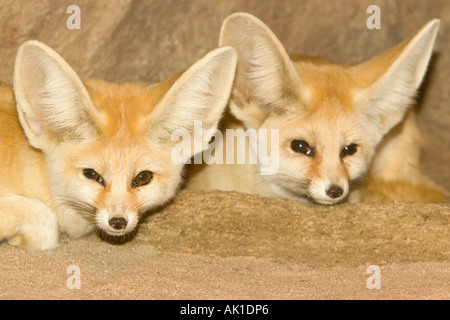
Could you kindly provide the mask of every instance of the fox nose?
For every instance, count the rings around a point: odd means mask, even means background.
[[[109,225],[113,228],[117,230],[124,230],[127,225],[127,221],[125,218],[121,217],[114,217],[109,220]]]
[[[338,198],[343,195],[343,189],[341,187],[334,185],[332,185],[327,191],[326,189],[326,194],[331,198],[336,199],[334,198]]]

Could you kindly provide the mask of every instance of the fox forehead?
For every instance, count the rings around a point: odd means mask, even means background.
[[[153,125],[149,121],[149,115],[173,84],[177,76],[164,82],[150,86],[145,83],[135,83],[115,84],[106,82],[102,80],[87,80],[85,85],[93,104],[102,116],[100,121],[94,120],[97,127],[98,136],[94,139],[79,142],[71,145],[67,150],[68,162],[84,168],[92,168],[111,177],[117,175],[127,177],[147,168],[150,162],[152,170],[161,171],[168,169],[160,163],[170,161],[170,154],[166,155],[158,144],[152,142],[148,134],[149,128]],[[158,155],[159,159],[154,155]]]
[[[297,71],[301,80],[301,91],[299,95],[302,101],[309,111],[313,111],[326,108],[331,113],[342,112],[355,112],[356,107],[354,103],[353,93],[355,89],[359,88],[358,82],[348,64],[335,63],[322,59],[315,59],[311,57],[297,57],[293,61]]]
[[[104,123],[97,123],[98,128],[105,137],[111,137],[116,136],[120,132],[125,132],[131,135],[137,135],[144,134],[150,124],[148,123],[149,115],[171,87],[180,75],[177,75],[161,83],[150,85],[143,83],[133,83],[115,84],[96,79],[85,81],[86,88],[95,107],[105,118]]]
[[[273,127],[277,127],[281,128],[280,134],[282,138],[287,141],[298,140],[304,140],[311,144],[317,148],[340,148],[346,144],[355,143],[366,143],[367,129],[362,120],[351,113],[342,111],[338,112],[331,107],[327,108],[320,108],[300,114],[292,113],[288,115],[290,119],[288,121],[282,119],[278,119],[270,125]]]
[[[373,58],[363,63],[357,64],[335,62],[324,58],[301,55],[289,55],[301,80],[303,88],[300,93],[300,97],[304,100],[310,110],[327,107],[331,107],[329,111],[334,112],[341,111],[357,113],[360,106],[355,103],[355,96],[360,89],[366,88],[373,84],[389,67],[407,45],[409,41],[405,41]]]

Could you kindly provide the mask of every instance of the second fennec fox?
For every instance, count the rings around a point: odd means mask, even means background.
[[[277,162],[276,171],[269,174],[263,172],[262,159],[256,164],[224,164],[196,165],[191,168],[187,188],[194,190],[218,190],[234,191],[322,204],[333,204],[347,201],[352,202],[364,200],[390,200],[435,202],[444,201],[445,193],[421,173],[419,160],[420,146],[420,136],[416,123],[414,111],[410,107],[425,74],[439,26],[439,20],[434,20],[425,25],[411,40],[406,41],[367,61],[354,65],[330,62],[324,59],[302,56],[289,56],[277,38],[265,24],[253,16],[245,13],[237,13],[228,17],[222,25],[219,44],[233,46],[238,51],[238,62],[228,115],[223,122],[222,129],[256,130],[259,134],[246,145],[246,153],[254,153],[261,149],[261,136],[266,140],[270,161]],[[215,148],[227,153],[243,151],[234,149],[234,143],[226,138],[221,146],[217,142]],[[275,142],[269,136],[275,130],[280,138]]]
[[[171,140],[172,131],[180,127],[192,133],[195,121],[202,120],[204,126],[210,129],[216,128],[228,100],[235,72],[236,54],[234,48],[226,47],[212,51],[183,73],[162,83],[149,86],[145,84],[114,84],[93,80],[83,83],[72,69],[58,54],[42,43],[30,40],[19,48],[15,66],[14,89],[6,85],[0,85],[0,239],[27,250],[41,250],[55,248],[58,243],[58,230],[74,237],[80,237],[96,229],[111,238],[126,237],[134,232],[142,212],[162,205],[174,196],[181,180],[183,165],[171,162],[171,153],[175,142]],[[200,144],[186,158],[203,150],[210,137],[203,137],[207,141]]]

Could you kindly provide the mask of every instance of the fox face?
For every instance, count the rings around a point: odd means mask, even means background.
[[[175,195],[182,176],[182,165],[175,165],[170,159],[170,144],[166,145],[151,137],[151,125],[145,121],[149,113],[149,103],[156,88],[149,88],[144,84],[114,85],[100,81],[88,81],[86,86],[93,103],[105,118],[94,128],[100,132],[91,139],[69,141],[57,144],[51,154],[46,157],[49,169],[49,175],[60,211],[70,208],[89,220],[101,231],[110,236],[122,236],[133,233],[141,216],[146,212],[164,204]],[[131,112],[132,117],[122,118],[125,114]],[[114,105],[113,113],[109,110]]]
[[[432,20],[413,38],[367,61],[355,65],[336,63],[322,59],[303,56],[289,56],[277,38],[264,23],[249,14],[239,13],[230,16],[223,23],[220,38],[220,45],[230,45],[236,48],[238,55],[237,69],[229,110],[247,128],[273,130],[279,130],[279,170],[274,174],[260,177],[277,196],[295,200],[323,204],[333,204],[348,200],[350,190],[366,177],[379,144],[388,132],[401,122],[413,99],[425,73],[439,25],[439,20]]]
[[[278,128],[279,132],[279,169],[275,174],[260,176],[268,183],[279,192],[292,199],[303,201],[311,199],[320,204],[332,204],[344,200],[348,195],[351,185],[359,182],[364,176],[376,145],[376,141],[367,134],[367,120],[351,114],[333,115],[327,107],[316,111],[302,113],[289,113],[283,116],[292,120],[287,121],[276,116],[268,118],[261,127],[269,129]]]
[[[192,132],[194,128],[194,121],[202,121],[202,125],[215,130],[228,100],[233,80],[236,60],[235,50],[229,47],[219,48],[208,54],[186,71],[162,83],[149,86],[143,83],[123,84],[113,84],[98,80],[90,80],[83,83],[69,65],[55,52],[43,44],[35,41],[28,41],[20,47],[15,65],[14,85],[19,119],[30,144],[35,148],[42,150],[46,162],[54,209],[58,217],[59,229],[74,237],[79,237],[95,229],[112,239],[124,239],[133,234],[142,214],[164,204],[174,196],[181,181],[183,172],[183,164],[176,164],[171,159],[171,151],[176,142],[171,140],[171,132],[179,127]],[[185,156],[186,160],[206,148],[209,137],[204,137],[205,141]]]

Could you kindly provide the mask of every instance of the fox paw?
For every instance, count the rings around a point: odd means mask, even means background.
[[[47,250],[54,249],[58,246],[58,233],[54,234],[55,235],[49,234],[33,235],[21,233],[18,233],[13,236],[9,237],[7,240],[10,245],[16,246],[24,250],[29,251],[43,251]]]
[[[0,220],[4,223],[0,227],[0,239],[6,239],[8,243],[28,251],[40,251],[52,249],[58,247],[58,225],[56,216],[48,207],[38,200],[19,196],[11,196],[7,197],[3,197],[0,202],[3,210],[0,211]]]

